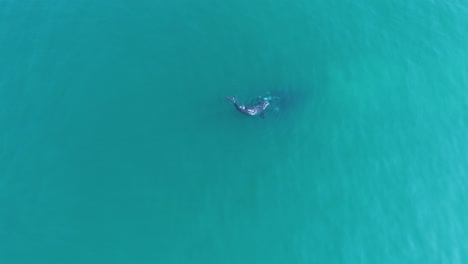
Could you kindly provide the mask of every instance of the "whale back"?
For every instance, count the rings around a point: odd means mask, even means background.
[[[270,103],[269,101],[258,102],[256,105],[249,106],[241,105],[237,103],[237,98],[235,97],[226,97],[226,99],[230,100],[240,112],[244,113],[244,114],[252,116],[257,115],[262,115],[263,113]]]

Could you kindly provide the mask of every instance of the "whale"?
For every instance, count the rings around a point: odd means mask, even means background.
[[[237,110],[238,110],[242,113],[251,116],[259,116],[264,119],[264,112],[266,108],[270,105],[270,101],[264,101],[256,105],[250,106],[241,105],[237,102],[237,98],[235,97],[225,97],[233,103]]]

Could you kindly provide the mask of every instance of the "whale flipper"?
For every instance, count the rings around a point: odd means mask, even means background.
[[[236,103],[237,99],[237,97],[227,97],[225,98],[231,101],[231,102]]]

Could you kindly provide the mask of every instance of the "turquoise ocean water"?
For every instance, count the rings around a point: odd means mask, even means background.
[[[468,263],[468,2],[463,0],[431,1],[384,0],[380,1],[245,1],[176,1],[108,1],[0,0],[0,263],[375,263]],[[241,115],[224,97],[237,96],[243,101],[273,91],[288,98],[288,104],[263,119]]]

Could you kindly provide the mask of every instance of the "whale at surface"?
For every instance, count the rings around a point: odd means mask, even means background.
[[[235,97],[225,97],[232,102],[236,108],[237,109],[242,113],[252,116],[253,116],[257,115],[264,119],[264,112],[266,108],[270,105],[270,101],[266,100],[255,105],[249,106],[241,105],[237,102],[237,98]]]

